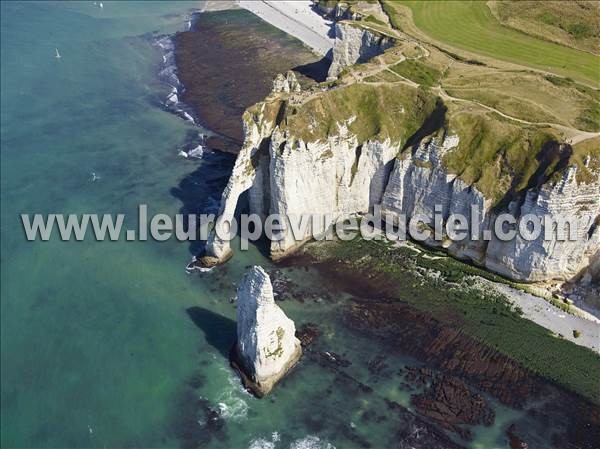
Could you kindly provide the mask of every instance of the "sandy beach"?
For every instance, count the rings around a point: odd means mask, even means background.
[[[238,0],[238,6],[251,12],[272,25],[299,39],[317,53],[325,56],[333,46],[334,40],[332,36],[333,24],[312,10],[312,2],[308,0],[289,1],[285,0],[276,1],[262,0]]]

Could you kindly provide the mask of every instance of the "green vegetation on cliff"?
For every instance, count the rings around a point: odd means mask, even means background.
[[[547,146],[560,139],[556,132],[551,128],[524,125],[509,121],[492,112],[460,111],[451,116],[448,126],[450,134],[457,134],[460,139],[458,148],[448,152],[443,159],[443,163],[449,172],[457,174],[467,183],[475,185],[493,204],[497,204],[508,192],[520,192],[536,181],[533,176],[539,176],[541,181],[540,168],[548,177],[553,171],[562,157],[556,145]]]
[[[598,179],[598,175],[600,172],[600,137],[596,137],[579,143],[573,146],[573,154],[571,159],[578,167],[576,178],[578,182],[588,183]]]
[[[532,71],[500,70],[489,67],[476,67],[455,63],[448,70],[442,81],[443,87],[449,95],[478,102],[497,109],[506,114],[525,121],[554,123],[592,132],[600,131],[600,92],[569,79],[550,75],[545,75]]]
[[[340,125],[346,124],[350,132],[357,136],[358,143],[362,143],[370,139],[383,141],[388,138],[402,146],[420,127],[435,107],[437,97],[423,90],[404,85],[374,85],[357,83],[320,93],[301,105],[288,104],[281,128],[289,132],[291,136],[306,142],[324,140],[329,136],[338,135]]]
[[[389,68],[392,69],[391,70],[408,79],[413,81],[426,88],[431,87],[438,83],[441,75],[440,71],[434,67],[416,59],[407,59]]]

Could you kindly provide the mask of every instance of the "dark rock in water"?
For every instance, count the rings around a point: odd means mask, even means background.
[[[516,431],[517,433],[516,425],[512,424],[507,430],[506,434],[509,440],[509,444],[511,449],[528,449],[529,447],[527,443],[523,441],[520,437],[517,436]]]
[[[386,362],[386,357],[382,355],[378,355],[373,359],[369,361],[367,365],[368,367],[369,372],[374,375],[380,375],[388,366]]]
[[[409,412],[399,404],[393,401],[386,399],[386,403],[389,409],[398,413],[400,417],[399,429],[396,433],[395,438],[397,442],[393,447],[400,449],[464,449],[464,447],[454,442],[443,432],[421,418]]]
[[[175,54],[178,76],[185,89],[181,99],[194,109],[203,125],[219,135],[208,138],[207,142],[208,148],[237,153],[243,139],[242,116],[245,109],[261,100],[270,93],[274,76],[298,66],[308,64],[320,59],[298,41],[281,31],[266,24],[251,13],[241,10],[200,13],[196,15],[192,30],[178,33],[175,38]]]
[[[600,405],[597,403],[592,403],[588,401],[579,401],[573,400],[573,397],[564,392],[559,397],[544,406],[552,413],[560,417],[564,426],[564,433],[555,433],[552,439],[555,447],[560,448],[596,449],[600,448]],[[552,420],[556,423],[556,417]],[[552,430],[557,431],[556,426]]]
[[[303,323],[300,327],[296,332],[296,336],[300,341],[303,348],[309,347],[320,334],[318,327],[315,323]]]
[[[206,377],[200,372],[195,372],[190,378],[188,382],[191,388],[196,389],[198,389],[202,387],[206,382]]]
[[[463,379],[476,388],[497,398],[504,404],[522,409],[527,400],[539,396],[545,384],[535,375],[526,370],[515,361],[455,328],[448,327],[432,316],[398,302],[367,300],[356,302],[344,317],[349,326],[372,337],[379,338],[388,346],[392,346],[398,351],[415,357],[427,365]]]
[[[347,367],[353,364],[350,361],[345,359],[340,355],[329,351],[325,351],[320,353],[322,360],[329,364],[333,365],[337,367]]]
[[[180,413],[173,424],[172,429],[176,437],[180,440],[182,448],[196,449],[197,448],[210,447],[210,444],[213,439],[224,440],[228,437],[225,432],[226,423],[222,416],[218,407],[212,405],[207,399],[196,397],[194,393],[190,391],[186,391],[179,399],[178,409]]]
[[[271,279],[274,293],[276,301],[283,301],[291,297],[297,297],[299,298],[303,296],[301,292],[298,291],[298,285],[292,281],[280,270],[275,269],[270,271],[269,275]]]
[[[368,410],[363,413],[361,417],[361,421],[367,423],[369,422],[380,423],[387,420],[387,416],[378,414],[374,411],[372,410]]]
[[[454,377],[443,375],[438,375],[433,380],[430,387],[422,394],[412,396],[411,401],[420,415],[427,417],[440,425],[444,428],[458,433],[464,440],[472,440],[471,431],[460,426],[463,425],[477,425],[482,424],[488,426],[493,424],[495,415],[483,396],[474,392],[462,381]]]

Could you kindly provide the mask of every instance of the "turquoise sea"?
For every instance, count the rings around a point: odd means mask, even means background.
[[[286,275],[302,288],[302,298],[284,300],[280,305],[298,323],[317,322],[321,332],[318,348],[334,352],[353,362],[343,373],[322,367],[314,357],[306,356],[295,371],[265,400],[257,400],[244,391],[228,364],[227,353],[233,340],[235,308],[230,300],[247,265],[273,266],[256,248],[237,256],[223,268],[207,274],[187,274],[184,269],[194,249],[173,239],[166,242],[97,242],[91,237],[82,242],[26,241],[19,217],[20,213],[126,213],[125,228],[135,228],[137,204],[148,204],[150,211],[175,215],[183,207],[200,208],[222,183],[233,162],[231,156],[207,156],[203,161],[178,158],[178,149],[199,129],[159,107],[170,89],[158,78],[162,57],[153,36],[184,29],[189,12],[200,2],[104,2],[103,9],[93,2],[1,2],[1,239],[2,249],[1,272],[1,445],[5,448],[124,448],[128,447],[313,448],[392,447],[402,415],[385,405],[388,399],[410,408],[410,393],[401,390],[394,372],[413,360],[392,357],[375,380],[364,362],[387,352],[385,348],[354,334],[339,321],[336,309],[351,299],[344,292],[328,289],[323,277],[310,269],[284,269]],[[477,430],[473,448],[505,447],[504,428],[520,413],[498,407],[495,427]],[[361,390],[360,381],[375,387],[369,394]],[[57,47],[63,57],[54,58]]]

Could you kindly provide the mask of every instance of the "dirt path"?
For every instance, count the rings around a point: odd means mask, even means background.
[[[497,109],[474,100],[470,100],[451,96],[440,86],[438,86],[434,89],[443,100],[450,101],[465,102],[475,104],[500,115],[501,116],[510,120],[529,125],[548,126],[561,130],[568,136],[566,142],[573,145],[591,138],[600,137],[600,133],[589,132],[559,124],[547,122],[533,122],[521,119],[507,114]]]

